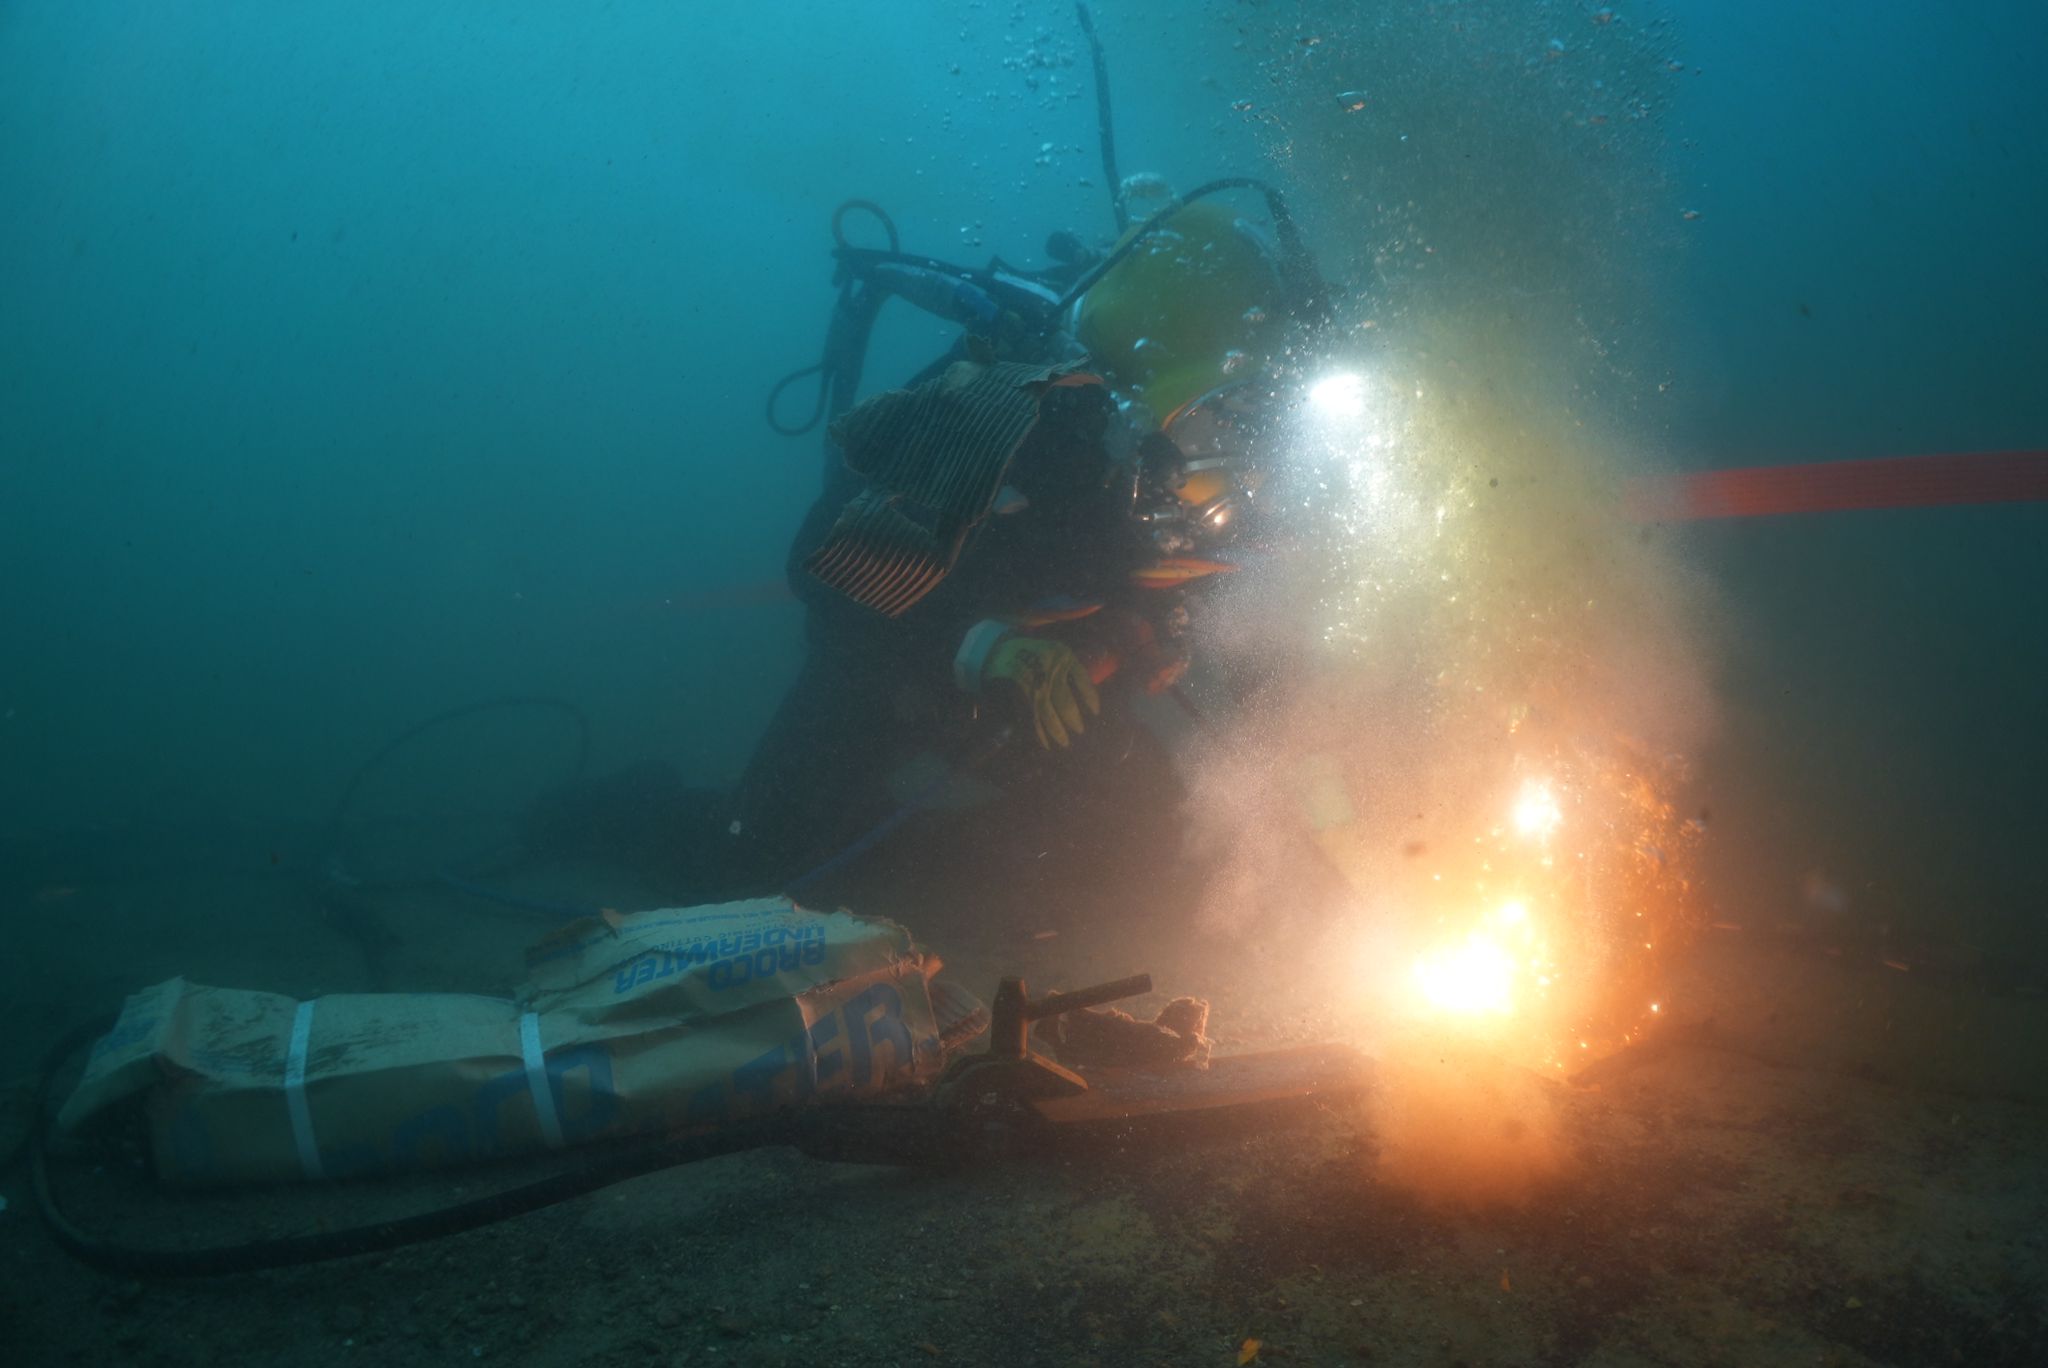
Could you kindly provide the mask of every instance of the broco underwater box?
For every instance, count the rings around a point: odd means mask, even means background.
[[[697,908],[655,910],[580,921],[528,952],[529,978],[513,1000],[450,994],[333,995],[305,1001],[172,979],[132,995],[58,1117],[68,1135],[137,1100],[145,1113],[157,1174],[172,1183],[209,1184],[351,1176],[478,1161],[605,1139],[710,1127],[807,1100],[883,1095],[936,1074],[941,1054],[926,978],[935,965],[897,924],[770,899]]]

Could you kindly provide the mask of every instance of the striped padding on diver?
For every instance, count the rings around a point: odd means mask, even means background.
[[[806,569],[823,583],[890,617],[901,615],[932,590],[950,570],[968,530],[989,511],[1016,450],[1038,419],[1040,393],[1063,374],[1054,368],[1013,364],[979,366],[963,363],[916,389],[880,394],[844,416],[833,429],[850,469],[867,477],[872,486],[847,504],[825,541],[806,561]]]
[[[884,394],[846,415],[840,432],[849,467],[933,514],[937,525],[973,520],[985,513],[1013,453],[1038,418],[1039,389],[1050,377],[1049,368],[1008,363],[977,368],[971,377],[961,377],[956,369],[914,390]]]
[[[950,567],[950,561],[940,559],[930,533],[899,513],[889,496],[870,491],[859,496],[845,509],[827,540],[810,558],[806,568],[821,582],[860,603],[891,617],[900,615],[937,585]]]

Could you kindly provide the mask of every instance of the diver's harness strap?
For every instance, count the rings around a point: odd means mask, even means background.
[[[308,1178],[316,1180],[325,1178],[305,1091],[305,1076],[312,1023],[317,999],[308,999],[297,1004],[288,1047],[284,1079],[284,1088],[293,1138],[302,1169]]]
[[[284,1074],[284,1091],[293,1141],[303,1174],[311,1180],[326,1178],[305,1088],[312,1024],[319,999],[307,999],[297,1004],[288,1043]],[[550,1149],[563,1149],[565,1141],[540,1039],[538,1015],[524,1011],[518,1020],[522,1061],[535,1109],[538,1128]]]
[[[544,1141],[550,1149],[561,1149],[565,1143],[541,1042],[539,1016],[536,1012],[526,1011],[520,1014],[520,1036],[522,1060],[538,1123]]]

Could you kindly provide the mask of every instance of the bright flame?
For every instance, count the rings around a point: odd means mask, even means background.
[[[1482,931],[1474,931],[1462,945],[1442,949],[1420,956],[1414,966],[1415,977],[1426,1000],[1441,1009],[1462,1014],[1506,1014],[1512,1010],[1513,962],[1502,948]]]
[[[1549,785],[1543,781],[1532,780],[1524,785],[1513,809],[1513,820],[1518,831],[1523,835],[1538,838],[1547,837],[1562,821],[1561,809]]]
[[[1356,373],[1342,372],[1329,375],[1318,381],[1310,388],[1308,397],[1317,412],[1326,418],[1344,420],[1360,418],[1365,413],[1366,405],[1363,378]]]
[[[1548,960],[1540,933],[1526,903],[1519,899],[1505,900],[1470,930],[1462,942],[1441,946],[1418,957],[1412,970],[1423,1000],[1438,1010],[1467,1017],[1508,1015],[1516,1010],[1519,985],[1540,1001],[1553,981],[1554,966]],[[1534,988],[1517,981],[1525,975],[1534,982]]]

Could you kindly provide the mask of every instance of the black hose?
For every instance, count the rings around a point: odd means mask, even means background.
[[[385,1251],[471,1230],[547,1207],[647,1173],[745,1150],[795,1142],[802,1135],[790,1114],[778,1113],[707,1132],[623,1146],[570,1170],[523,1185],[442,1208],[350,1228],[234,1244],[191,1248],[136,1246],[86,1233],[60,1208],[53,1190],[46,1139],[51,1093],[63,1064],[77,1051],[112,1028],[116,1018],[107,1015],[70,1030],[45,1057],[35,1090],[32,1124],[27,1140],[33,1195],[40,1215],[56,1243],[73,1257],[101,1271],[135,1277],[189,1277],[260,1271]]]
[[[540,696],[514,696],[466,704],[432,715],[391,738],[350,775],[330,813],[326,831],[327,861],[310,873],[309,893],[335,930],[356,943],[363,956],[372,986],[380,989],[386,986],[390,953],[400,942],[377,908],[376,893],[389,893],[399,885],[387,880],[378,886],[364,885],[350,875],[347,822],[363,784],[389,756],[419,736],[439,726],[490,711],[518,708],[539,708],[560,711],[569,717],[576,728],[576,753],[569,779],[580,778],[587,766],[591,745],[590,725],[583,712],[563,699]],[[444,874],[442,878],[467,892],[475,892]]]
[[[594,905],[569,904],[530,898],[492,887],[464,877],[447,868],[438,872],[439,881],[447,887],[477,899],[521,910],[543,913],[565,921],[575,921],[599,915],[604,910]]]
[[[961,760],[958,772],[943,770],[867,830],[796,877],[785,882],[779,890],[786,895],[792,895],[852,863],[884,841],[900,827],[925,808],[926,803],[959,774],[973,774],[1009,743],[1013,730],[1005,725]]]
[[[771,387],[764,405],[764,416],[771,429],[782,436],[800,436],[850,408],[860,385],[869,338],[880,308],[890,295],[886,290],[870,286],[846,269],[842,260],[843,278],[831,313],[820,361],[785,375]],[[779,416],[782,397],[789,387],[814,374],[820,379],[812,410],[800,423],[785,423]],[[865,257],[871,249],[840,248],[841,257]],[[894,252],[876,254],[893,258]]]
[[[900,252],[900,236],[893,221],[886,211],[873,201],[855,198],[844,201],[836,207],[831,219],[831,234],[837,247],[850,250],[854,246],[846,238],[844,228],[845,219],[851,213],[857,211],[869,214],[880,222],[888,239],[890,252]]]
[[[1092,22],[1086,3],[1076,3],[1076,10],[1079,23],[1090,47],[1095,85],[1102,161],[1104,174],[1119,236],[1128,228],[1128,210],[1121,193],[1121,181],[1117,169],[1109,78],[1104,50]]]
[[[392,1250],[471,1230],[533,1212],[651,1172],[754,1148],[793,1143],[798,1132],[785,1116],[776,1115],[697,1135],[666,1139],[622,1151],[535,1182],[446,1207],[346,1229],[195,1248],[130,1245],[85,1233],[57,1206],[51,1190],[45,1153],[40,1142],[33,1149],[33,1188],[39,1210],[56,1243],[75,1258],[101,1271],[135,1277],[197,1277],[270,1270]]]
[[[1152,215],[1070,286],[1057,305],[1062,313],[1144,242],[1167,225],[1173,217],[1196,201],[1232,189],[1250,189],[1262,195],[1273,218],[1282,249],[1281,266],[1298,298],[1293,303],[1296,309],[1305,308],[1319,317],[1328,306],[1297,228],[1279,191],[1265,181],[1244,177],[1231,177],[1210,181],[1173,200]]]
[[[892,219],[877,203],[863,199],[849,199],[836,206],[829,225],[840,267],[835,282],[839,289],[818,363],[789,372],[772,386],[763,405],[766,424],[779,435],[793,437],[805,434],[829,418],[836,418],[850,406],[858,390],[871,328],[888,292],[866,287],[848,262],[870,256],[893,259],[900,256],[900,236]],[[785,423],[778,417],[782,396],[791,386],[814,374],[820,380],[811,412],[799,423]],[[887,249],[856,248],[846,237],[845,221],[854,211],[869,214],[880,222],[889,244]]]
[[[57,1071],[70,1056],[108,1032],[118,1018],[112,1014],[101,1014],[69,1029],[45,1055],[33,1086],[29,1125],[18,1142],[0,1161],[0,1174],[6,1173],[24,1158],[33,1156],[37,1150]]]
[[[874,268],[896,266],[937,274],[972,286],[986,294],[1003,312],[1015,314],[1024,329],[1043,332],[1056,328],[1059,317],[1058,299],[1050,286],[1001,264],[998,257],[990,267],[969,267],[925,255],[879,249],[844,247],[834,249],[843,269],[862,280],[868,292],[905,299],[944,319],[950,317],[920,300],[896,292],[886,279],[878,278]]]
[[[764,405],[764,416],[769,427],[779,435],[792,437],[802,435],[817,426],[824,416],[832,388],[832,377],[827,374],[827,363],[821,362],[790,372],[772,385]],[[799,424],[784,424],[779,417],[781,395],[793,384],[812,375],[821,376],[815,401],[809,416]]]
[[[565,700],[546,696],[509,696],[461,705],[430,716],[393,737],[356,769],[347,781],[328,818],[329,829],[338,831],[348,817],[358,792],[368,776],[392,754],[419,736],[440,726],[485,712],[517,708],[536,708],[560,711],[571,719],[577,730],[577,753],[570,779],[581,776],[587,764],[591,746],[589,722],[580,709]]]

